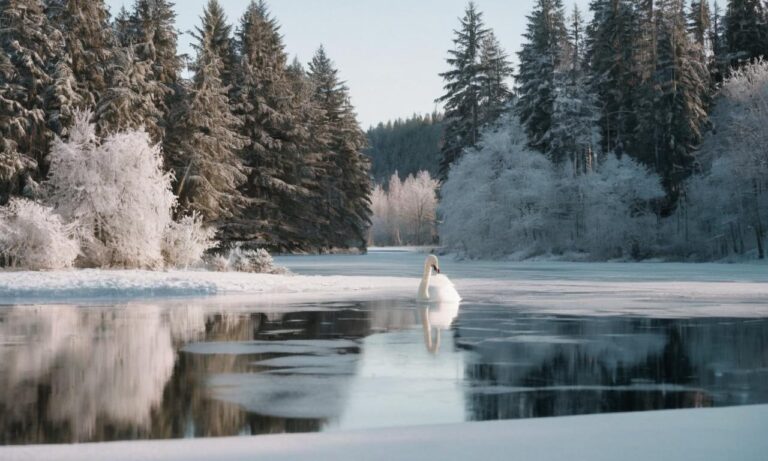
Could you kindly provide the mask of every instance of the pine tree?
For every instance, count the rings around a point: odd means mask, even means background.
[[[196,27],[192,35],[197,41],[202,43],[203,37],[207,37],[205,40],[209,41],[213,52],[218,56],[221,62],[220,79],[225,87],[233,85],[236,65],[237,61],[231,27],[228,23],[223,9],[217,0],[209,0],[203,14],[201,27]]]
[[[324,211],[329,218],[329,226],[326,239],[330,247],[346,248],[355,246],[365,250],[367,229],[370,224],[370,204],[371,182],[369,176],[369,160],[361,153],[366,143],[365,136],[358,123],[349,98],[348,89],[338,78],[338,71],[326,54],[324,48],[320,47],[314,56],[309,66],[309,76],[314,88],[313,100],[324,113],[321,130],[328,132],[328,150],[329,182],[324,185],[326,196],[326,207]]]
[[[560,151],[552,151],[552,134],[554,106],[557,91],[556,87],[557,73],[562,71],[564,42],[566,42],[566,32],[562,0],[538,0],[528,18],[528,24],[524,36],[526,40],[518,54],[520,63],[517,78],[517,99],[516,110],[529,138],[531,147],[548,154],[556,162],[562,160],[564,153]]]
[[[481,79],[482,85],[480,106],[481,116],[481,124],[485,125],[496,121],[505,109],[511,97],[511,92],[506,81],[512,74],[512,67],[508,60],[507,56],[493,32],[489,31],[481,43],[480,52],[480,66],[482,70]]]
[[[729,0],[724,20],[725,26],[725,36],[727,44],[730,64],[736,66],[753,61],[757,58],[768,54],[768,27],[766,23],[765,11],[761,0]]]
[[[435,101],[445,103],[445,132],[442,150],[443,156],[440,168],[440,179],[445,180],[450,167],[461,155],[463,149],[477,145],[482,123],[481,103],[482,97],[482,67],[480,61],[481,45],[489,32],[484,25],[481,13],[473,2],[469,2],[464,16],[460,21],[460,29],[455,31],[454,43],[455,49],[449,51],[448,65],[451,69],[439,75],[446,81],[444,86],[445,94]]]
[[[53,80],[51,74],[54,70],[54,61],[61,55],[62,36],[51,27],[40,2],[35,0],[1,0],[0,5],[0,48],[0,145],[0,203],[5,202],[9,195],[21,192],[29,175],[36,176],[35,168],[43,163],[52,134],[46,125],[45,106],[45,96]]]
[[[729,66],[727,45],[725,35],[725,28],[724,19],[721,10],[717,1],[715,1],[712,8],[710,39],[712,51],[712,55],[709,64],[712,86],[717,85],[721,83],[727,74]]]
[[[182,60],[177,54],[177,33],[174,25],[176,15],[173,9],[174,4],[166,0],[137,0],[134,7],[134,11],[130,19],[133,36],[132,41],[138,60],[150,62],[155,80],[169,87],[175,84],[179,80],[182,67]]]
[[[108,87],[108,70],[116,42],[113,29],[109,25],[109,15],[103,0],[49,0],[48,14],[55,27],[63,34],[72,72],[76,78],[78,91],[84,106],[94,107]]]
[[[241,122],[232,113],[227,93],[228,88],[222,83],[221,74],[224,64],[218,53],[220,51],[216,29],[208,23],[214,17],[207,8],[196,44],[197,59],[194,65],[195,73],[192,83],[183,102],[171,118],[174,125],[173,137],[169,142],[173,147],[173,156],[167,161],[174,170],[177,182],[177,193],[182,212],[197,211],[209,222],[233,216],[243,206],[244,200],[239,188],[246,178],[243,166],[238,154],[246,142],[237,132]],[[208,5],[218,5],[214,0]]]

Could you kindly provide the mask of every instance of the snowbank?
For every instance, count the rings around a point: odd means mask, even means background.
[[[84,270],[39,272],[23,271],[0,271],[0,304],[16,304],[47,303],[52,301],[128,298],[199,296],[229,294],[241,294],[258,295],[253,301],[274,301],[296,302],[325,299],[365,299],[397,293],[415,292],[419,281],[406,278],[384,277],[312,276],[259,274],[230,272],[180,271],[105,270],[90,269]]]
[[[434,459],[443,460],[552,460],[575,459],[592,461],[705,460],[763,461],[768,451],[768,439],[764,436],[768,423],[768,405],[713,409],[680,410],[504,421],[347,432],[208,439],[100,443],[96,444],[0,447],[0,458],[9,461],[46,461],[53,459],[64,461],[112,460],[179,461],[211,460],[234,461],[259,459],[280,460],[416,460]]]

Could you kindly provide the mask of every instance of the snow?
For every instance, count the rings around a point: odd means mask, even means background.
[[[235,461],[256,459],[285,460],[416,460],[430,459],[537,460],[587,459],[593,461],[637,461],[677,459],[763,461],[768,450],[768,440],[764,432],[768,424],[768,405],[726,408],[681,410],[534,419],[311,434],[290,434],[249,437],[105,443],[94,444],[18,446],[0,448],[0,458],[9,461],[46,461],[50,459],[80,461],[108,459],[115,461],[142,459],[146,461],[205,460]]]

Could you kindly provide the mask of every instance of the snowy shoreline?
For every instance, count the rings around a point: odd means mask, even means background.
[[[256,459],[285,460],[414,460],[435,459],[458,460],[481,459],[485,461],[517,459],[541,461],[571,459],[616,461],[678,460],[682,459],[764,461],[768,446],[764,432],[768,424],[768,405],[708,409],[677,410],[515,420],[353,431],[199,439],[93,443],[69,445],[0,446],[0,458],[9,461],[46,461],[52,459],[63,461],[83,461],[109,459],[113,461],[143,460],[148,461],[190,461],[199,460],[240,461]]]

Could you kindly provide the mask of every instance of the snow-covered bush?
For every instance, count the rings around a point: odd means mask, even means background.
[[[442,200],[440,209],[443,217],[440,234],[442,243],[451,250],[473,257],[511,256],[524,258],[540,254],[581,253],[593,258],[637,258],[651,255],[656,241],[656,217],[650,205],[652,200],[663,197],[659,177],[627,156],[620,158],[610,153],[596,169],[584,173],[581,165],[576,167],[568,161],[558,168],[543,155],[527,148],[525,135],[516,118],[509,116],[500,130],[485,132],[481,148],[469,151],[452,168],[441,192]]]
[[[202,220],[202,216],[197,213],[187,216],[178,221],[172,221],[165,230],[162,252],[167,266],[183,268],[195,265],[201,261],[204,253],[216,244],[214,239],[215,229],[204,225]]]
[[[230,252],[228,256],[228,268],[232,271],[258,273],[279,273],[285,270],[275,265],[273,258],[265,249],[260,248],[255,250],[251,249],[245,249],[240,246],[235,246]]]
[[[481,148],[468,151],[459,162],[452,167],[447,180],[441,190],[442,199],[440,210],[443,220],[440,230],[441,242],[447,247],[471,257],[488,257],[517,253],[526,256],[546,250],[545,224],[549,199],[552,194],[554,181],[551,163],[541,154],[531,151],[526,145],[526,136],[515,116],[504,122],[505,129],[486,133]]]
[[[49,201],[66,222],[77,222],[83,257],[83,266],[157,267],[162,265],[163,257],[162,252],[166,229],[172,223],[171,212],[176,200],[171,190],[171,176],[163,171],[160,147],[151,143],[149,135],[143,130],[119,132],[100,140],[96,137],[94,125],[90,123],[91,112],[75,113],[75,119],[67,140],[57,139],[53,142],[50,158],[50,175],[45,185]]]
[[[72,226],[65,225],[60,218],[52,209],[25,199],[12,199],[8,205],[0,208],[0,265],[20,267],[35,270],[68,268],[72,266],[79,253],[79,244],[72,236]]]

